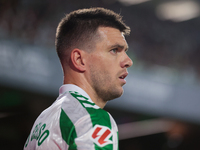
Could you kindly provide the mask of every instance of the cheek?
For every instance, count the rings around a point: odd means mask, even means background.
[[[118,59],[120,58],[116,57],[113,57],[109,55],[105,54],[104,55],[102,54],[94,54],[96,55],[91,55],[89,59],[90,66],[96,67],[95,68],[95,70],[97,70],[102,74],[109,76],[113,76],[116,72],[117,73],[118,66],[120,66],[120,63]]]
[[[104,56],[103,58],[103,56],[99,54],[100,55],[91,55],[90,60],[89,60],[91,65],[95,65],[96,67],[101,68],[102,65],[103,67],[106,63],[106,60]]]

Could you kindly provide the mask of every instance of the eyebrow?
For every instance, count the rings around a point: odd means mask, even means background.
[[[113,44],[115,45],[110,46],[110,49],[115,48],[125,49],[125,52],[127,52],[129,47],[128,48],[128,44],[126,48],[125,47],[124,45],[117,44]]]

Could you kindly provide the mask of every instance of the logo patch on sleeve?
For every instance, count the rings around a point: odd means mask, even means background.
[[[109,144],[110,144],[114,143],[110,140],[108,139],[113,135],[111,130],[107,127],[99,125],[95,125],[91,133],[91,137],[92,141],[98,145],[98,146],[103,147]]]

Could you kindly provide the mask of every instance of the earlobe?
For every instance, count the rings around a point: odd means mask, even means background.
[[[71,61],[74,67],[79,71],[84,72],[85,70],[84,55],[84,51],[79,49],[73,49],[71,53]]]

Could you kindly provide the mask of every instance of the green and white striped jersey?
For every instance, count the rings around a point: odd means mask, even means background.
[[[110,114],[96,105],[90,98],[87,93],[76,85],[66,84],[60,87],[59,96],[55,102],[48,108],[42,112],[36,120],[34,124],[30,134],[24,146],[24,150],[118,150],[118,131],[117,126],[114,120]]]

